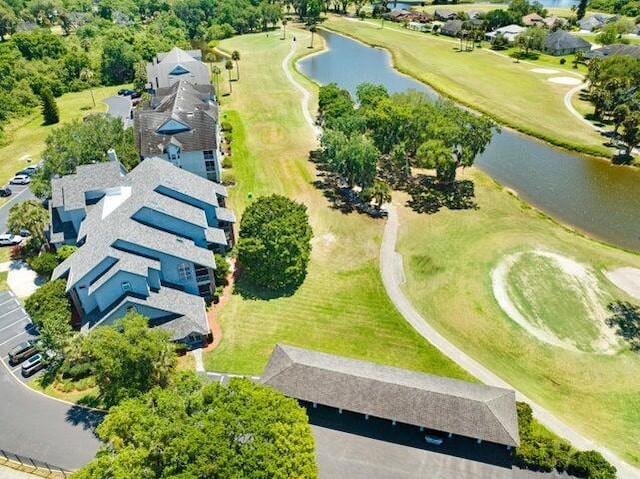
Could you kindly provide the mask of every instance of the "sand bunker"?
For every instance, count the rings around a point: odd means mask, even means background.
[[[583,81],[578,78],[572,77],[553,77],[548,79],[548,81],[553,83],[565,85],[569,85],[576,86],[581,84],[582,82]]]
[[[607,279],[620,289],[629,295],[637,299],[640,299],[640,269],[629,267],[624,267],[609,271],[604,271],[603,273]]]
[[[556,74],[560,72],[558,70],[542,68],[535,68],[530,70],[531,72],[541,74]]]
[[[312,246],[318,246],[329,245],[335,242],[336,240],[336,236],[331,233],[326,233],[325,235],[319,236],[314,237],[311,241]]]
[[[553,265],[561,271],[564,276],[564,280],[580,297],[589,313],[590,319],[595,322],[599,330],[599,338],[590,344],[594,351],[606,354],[614,354],[619,346],[619,341],[614,331],[606,325],[606,320],[608,313],[603,303],[597,277],[590,268],[562,255],[541,250],[536,250],[529,253],[543,257],[551,260]],[[492,285],[494,296],[500,306],[507,315],[531,335],[543,342],[569,350],[576,351],[580,350],[573,340],[558,337],[540,318],[530,318],[525,316],[509,293],[510,289],[507,277],[512,266],[517,263],[524,253],[517,253],[505,257],[492,272]]]

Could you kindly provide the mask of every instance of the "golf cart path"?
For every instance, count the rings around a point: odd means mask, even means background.
[[[389,217],[385,225],[380,255],[380,266],[383,283],[389,297],[398,310],[416,331],[443,353],[485,384],[515,390],[517,400],[527,402],[532,408],[536,419],[553,432],[567,440],[575,447],[582,450],[591,449],[597,450],[618,469],[618,478],[623,479],[640,479],[640,471],[629,464],[607,449],[586,438],[492,372],[459,349],[433,328],[414,308],[401,289],[396,272],[398,268],[397,262],[401,255],[396,252],[396,245],[399,222],[395,205],[385,205]]]
[[[389,204],[384,206],[388,213],[388,218],[385,224],[379,260],[382,279],[386,292],[397,309],[411,326],[423,337],[444,354],[485,384],[515,390],[517,399],[528,403],[532,407],[535,418],[556,434],[570,442],[576,448],[584,450],[593,449],[598,451],[618,469],[618,478],[623,479],[640,479],[640,471],[621,459],[610,451],[581,435],[541,406],[537,404],[458,348],[436,331],[415,309],[401,290],[400,285],[405,281],[402,264],[402,257],[396,250],[396,245],[399,222],[395,205]],[[295,52],[295,44],[293,44],[290,52],[281,65],[288,79],[302,94],[301,105],[305,119],[317,137],[322,131],[315,123],[309,109],[309,92],[295,80],[290,70],[290,61]]]

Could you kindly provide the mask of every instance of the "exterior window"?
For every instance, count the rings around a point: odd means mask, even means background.
[[[130,282],[122,282],[121,285],[123,291],[126,292],[133,290]]]
[[[192,272],[191,267],[189,263],[181,263],[178,267],[178,276],[181,281],[185,281],[193,279],[192,278]]]
[[[213,150],[205,150],[207,151],[203,151],[204,157],[205,160],[209,160],[214,158],[214,154]]]
[[[216,171],[216,167],[215,160],[205,160],[205,165],[207,173],[208,172],[214,172]]]

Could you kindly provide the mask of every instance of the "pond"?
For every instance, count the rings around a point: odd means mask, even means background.
[[[477,158],[476,165],[499,183],[516,191],[520,197],[555,218],[591,236],[621,247],[640,251],[640,169],[610,165],[608,161],[585,158],[563,152],[523,135],[503,128],[502,133],[495,136],[485,153]],[[305,58],[298,62],[299,70],[322,85],[334,82],[354,95],[356,86],[363,82],[384,84],[391,93],[414,89],[426,92],[434,98],[438,95],[426,85],[399,73],[391,67],[390,55],[385,50],[373,48],[335,33],[322,31],[328,50],[320,54]]]

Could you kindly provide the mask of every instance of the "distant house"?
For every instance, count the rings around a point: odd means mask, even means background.
[[[406,17],[410,16],[411,12],[408,10],[401,9],[403,10],[394,10],[387,14],[387,18],[392,21],[397,22],[403,21]]]
[[[301,402],[309,408],[325,407],[337,410],[339,414],[347,412],[360,414],[363,421],[370,417],[383,419],[400,424],[412,426],[421,431],[425,428],[443,433],[443,437],[456,435],[476,439],[478,443],[485,441],[505,446],[509,449],[520,445],[515,395],[514,391],[473,382],[464,381],[406,370],[285,345],[277,344],[260,378],[261,383]]]
[[[213,181],[221,182],[221,168],[220,137],[218,119],[218,107],[214,100],[214,91],[212,86],[208,84],[194,85],[182,79],[168,87],[157,89],[151,104],[134,111],[134,127],[136,144],[142,158],[161,157],[176,166]]]
[[[434,13],[435,18],[438,20],[443,21],[452,20],[456,18],[457,17],[457,13],[451,10],[445,9],[436,9]]]
[[[605,14],[597,13],[584,18],[576,22],[581,30],[590,31],[596,30],[600,28],[613,20],[615,21],[615,17]]]
[[[499,35],[503,36],[506,40],[510,42],[514,42],[517,36],[526,30],[526,28],[519,25],[512,24],[504,27],[499,28],[491,32],[485,33],[485,39],[490,42],[494,38]]]
[[[544,18],[544,25],[548,28],[552,28],[556,26],[563,27],[564,27],[568,24],[568,20],[564,18],[555,16],[551,16]]]
[[[613,44],[589,51],[585,56],[587,59],[600,58],[604,58],[613,55],[627,55],[640,60],[640,44]]]
[[[522,17],[521,21],[524,26],[540,26],[544,25],[544,18],[537,13],[535,12],[529,14]]]
[[[464,22],[461,20],[449,20],[441,26],[439,30],[441,34],[453,37],[457,37],[462,30]]]
[[[545,53],[557,56],[572,54],[578,52],[588,52],[591,50],[592,44],[581,38],[559,29],[548,34],[545,40],[543,51]]]
[[[210,85],[210,70],[208,65],[202,61],[202,55],[200,50],[194,50],[186,51],[176,47],[170,51],[165,53],[159,53],[146,67],[148,87],[152,92],[160,88],[167,88],[181,80],[186,80],[195,85]]]
[[[233,245],[232,224],[236,221],[233,213],[224,207],[227,192],[223,186],[203,179],[156,158],[144,161],[127,174],[117,161],[79,166],[75,174],[52,180],[51,224],[47,233],[53,247],[70,244],[80,247],[54,270],[52,279],[64,279],[73,307],[73,315],[77,326],[84,330],[109,324],[134,309],[150,319],[150,326],[168,330],[174,340],[197,346],[204,343],[209,334],[205,303],[215,290],[214,271],[216,267],[213,252],[226,250]]]
[[[406,25],[407,28],[411,30],[416,31],[425,32],[431,30],[432,26],[431,25],[427,23],[413,22],[408,22]]]

